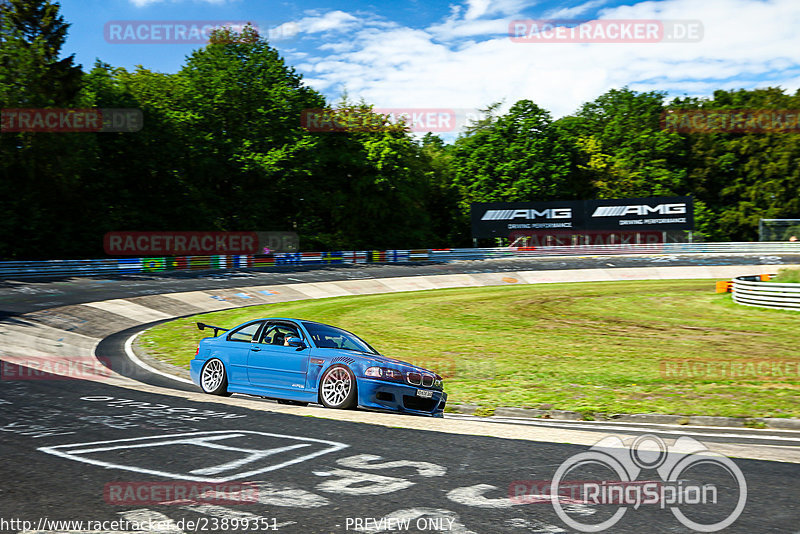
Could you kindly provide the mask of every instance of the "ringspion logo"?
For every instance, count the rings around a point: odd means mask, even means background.
[[[511,485],[517,499],[549,498],[559,518],[569,527],[582,532],[599,532],[613,528],[629,510],[635,510],[644,505],[657,506],[662,509],[668,509],[679,523],[692,530],[700,532],[717,532],[730,526],[738,519],[744,509],[747,498],[747,483],[741,470],[729,457],[710,451],[703,443],[684,435],[669,446],[659,437],[651,434],[637,436],[628,447],[618,436],[609,436],[596,443],[587,451],[573,455],[561,464],[554,474],[549,492],[543,495],[533,495],[519,490],[521,484]],[[569,505],[575,503],[594,505],[611,505],[590,516],[573,513]],[[658,480],[639,481],[640,474],[654,471],[658,476]],[[586,481],[585,473],[594,473],[594,481]],[[568,487],[572,491],[566,499],[565,492]]]

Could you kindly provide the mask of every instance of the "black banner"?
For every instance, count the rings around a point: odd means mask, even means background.
[[[682,230],[692,230],[694,226],[692,197],[652,197],[619,200],[611,199],[585,201],[586,217],[586,230],[608,230],[635,231],[655,230],[659,231]]]
[[[690,230],[694,227],[692,197],[651,197],[647,198],[572,201],[475,203],[471,205],[472,234],[474,238],[508,237],[511,232],[535,231],[540,232],[552,231],[560,233],[572,231],[577,234],[583,231],[623,231],[627,232],[650,231]]]
[[[583,219],[584,213],[583,201],[554,201],[552,202],[509,202],[475,203],[471,205],[472,235],[477,238],[494,237],[507,237],[510,232],[517,230],[535,230],[539,231],[556,230],[572,230],[584,227]]]

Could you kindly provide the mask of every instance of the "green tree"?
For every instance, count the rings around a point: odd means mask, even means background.
[[[317,243],[341,249],[398,248],[420,247],[427,246],[433,238],[430,228],[429,204],[432,178],[421,146],[409,134],[405,125],[388,123],[387,117],[374,113],[371,106],[363,102],[352,104],[344,96],[340,103],[328,112],[342,124],[355,125],[342,131],[319,132],[315,134],[318,145],[318,170],[313,173],[310,186],[307,190],[308,210],[313,208],[312,223],[307,233],[315,237]]]
[[[13,132],[0,132],[0,209],[3,213],[0,229],[0,258],[31,258],[52,257],[67,254],[80,235],[81,223],[74,217],[73,206],[78,197],[86,151],[91,149],[81,134]],[[0,108],[79,107],[86,103],[79,98],[82,73],[80,67],[75,65],[73,56],[58,59],[69,27],[59,12],[59,5],[48,0],[10,0],[0,6]]]
[[[2,65],[7,76],[21,73],[22,77],[16,79],[24,82],[24,90],[17,93],[17,104],[29,107],[66,106],[73,104],[81,86],[82,72],[80,65],[74,65],[74,54],[59,60],[60,53],[66,38],[69,26],[59,12],[60,5],[47,0],[7,0],[5,4],[0,3],[0,18],[2,18],[2,30],[0,30],[0,47],[20,48],[27,53],[27,57],[16,56],[22,60],[22,71],[17,70],[17,62],[5,60]],[[31,68],[31,63],[40,68]]]
[[[143,113],[143,129],[137,132],[95,134],[94,139],[96,151],[91,170],[91,178],[86,184],[87,209],[95,211],[94,242],[99,243],[103,232],[114,230],[186,230],[209,229],[208,220],[214,220],[209,208],[216,203],[209,202],[188,171],[191,146],[196,142],[191,115],[185,108],[185,82],[180,76],[154,72],[139,66],[133,73],[98,61],[86,77],[84,93],[96,106],[103,108],[138,108]]]
[[[796,133],[734,133],[712,132],[684,134],[689,149],[686,163],[691,190],[703,211],[696,212],[699,230],[711,240],[755,240],[758,235],[758,221],[762,218],[800,218],[800,199],[797,194],[800,189],[800,136]],[[779,87],[751,90],[715,91],[712,98],[686,98],[673,100],[669,109],[736,110],[791,110],[800,107],[800,92],[789,96]]]
[[[590,196],[598,198],[617,198],[682,195],[689,193],[684,160],[686,153],[685,140],[678,134],[661,130],[661,116],[665,109],[663,102],[665,94],[660,92],[639,93],[624,88],[611,90],[591,102],[584,104],[574,116],[565,118],[559,122],[579,154],[578,168],[593,190]]]
[[[288,230],[295,224],[302,208],[300,199],[309,181],[315,157],[315,139],[301,128],[300,117],[304,109],[324,107],[323,97],[303,84],[302,79],[254,29],[248,27],[240,33],[225,28],[213,34],[209,45],[191,54],[179,74],[185,85],[182,106],[186,134],[192,136],[186,169],[197,189],[207,195],[204,205],[216,204],[214,227],[227,230],[239,229]]]
[[[431,133],[427,133],[422,140],[422,150],[423,164],[427,170],[428,182],[428,191],[427,211],[430,215],[431,231],[434,239],[433,246],[442,248],[453,246],[470,246],[469,220],[466,214],[459,209],[459,192],[454,183],[453,160],[453,146],[445,144],[441,138]]]
[[[453,152],[453,183],[460,195],[462,212],[466,214],[472,202],[543,200],[574,198],[575,192],[570,186],[571,161],[570,148],[562,137],[558,128],[554,127],[550,114],[529,100],[521,100],[512,106],[507,114],[495,117],[488,117],[457,140]]]

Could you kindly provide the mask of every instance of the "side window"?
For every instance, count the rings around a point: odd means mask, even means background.
[[[230,333],[227,337],[228,341],[251,342],[256,334],[262,322],[254,322],[246,325]]]
[[[266,328],[260,343],[278,345],[284,345],[286,338],[291,337],[298,337],[302,339],[302,335],[300,335],[297,328],[284,324],[271,324]]]

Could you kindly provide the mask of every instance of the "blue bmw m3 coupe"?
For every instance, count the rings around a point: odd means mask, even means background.
[[[249,321],[231,329],[197,323],[200,329],[214,329],[214,336],[202,339],[190,367],[191,378],[204,392],[215,395],[248,394],[277,400],[281,403],[303,405],[317,402],[329,408],[345,409],[359,407],[368,409],[434,416],[442,416],[447,397],[440,376],[423,368],[383,356],[362,339],[346,330],[313,321],[282,318],[267,318]]]

